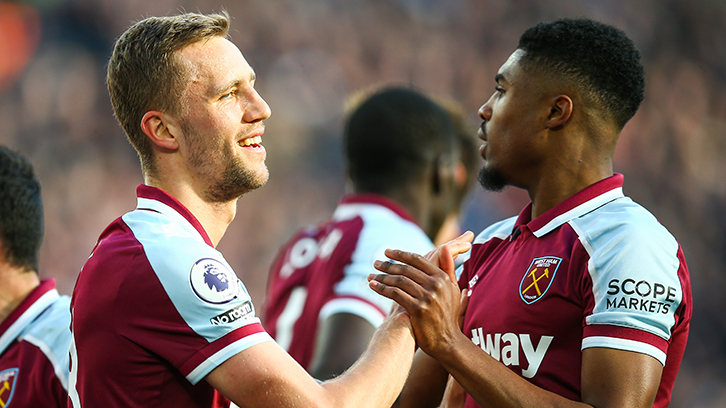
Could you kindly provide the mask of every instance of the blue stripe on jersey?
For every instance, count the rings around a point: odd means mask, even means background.
[[[495,223],[485,229],[473,240],[473,244],[483,244],[494,238],[503,239],[507,238],[511,234],[517,219],[517,215]]]
[[[7,348],[18,338],[33,320],[37,318],[42,312],[59,298],[57,290],[53,289],[40,296],[17,320],[10,325],[0,337],[0,354],[4,353]]]
[[[38,347],[45,355],[54,367],[54,372],[64,388],[68,391],[69,353],[69,346],[71,342],[70,322],[71,318],[70,313],[70,299],[67,295],[56,298],[56,299],[43,313],[39,315],[22,335],[22,339]]]
[[[335,293],[339,296],[350,296],[362,298],[387,312],[391,307],[393,301],[378,294],[369,288],[367,277],[372,273],[380,273],[373,266],[374,261],[387,259],[384,254],[385,249],[399,249],[424,255],[434,248],[433,244],[420,227],[414,223],[403,218],[390,209],[378,204],[371,204],[360,203],[356,204],[340,204],[332,217],[336,220],[345,220],[360,216],[363,220],[363,226],[358,239],[355,250],[351,255],[351,263],[344,267],[344,278],[335,285]],[[362,314],[361,317],[368,318]]]
[[[478,245],[483,244],[495,238],[502,240],[506,239],[511,234],[517,219],[517,215],[495,223],[489,226],[476,236],[471,245]],[[471,256],[471,249],[463,254],[459,255],[456,262],[459,265],[456,270],[457,281],[463,272],[465,262],[469,260]]]
[[[139,198],[139,208],[148,208],[154,211],[138,210],[125,214],[122,218],[142,245],[148,260],[172,303],[190,328],[210,342],[214,341],[240,327],[261,321],[254,314],[254,308],[247,290],[239,279],[228,285],[238,285],[236,298],[214,303],[203,299],[196,294],[190,280],[191,269],[198,261],[206,259],[234,273],[232,269],[219,251],[208,245],[196,229],[182,216],[173,209],[158,201]],[[229,319],[223,324],[213,324],[212,320],[221,316],[230,316],[240,307],[249,307],[250,313],[245,314],[245,318]]]
[[[265,332],[258,332],[245,337],[234,342],[226,346],[211,356],[189,373],[186,377],[191,384],[196,384],[209,374],[215,368],[241,351],[258,344],[271,340],[271,337]]]
[[[675,239],[655,218],[651,213],[626,196],[606,204],[597,211],[569,221],[590,257],[588,268],[593,284],[594,310],[586,320],[586,324],[606,324],[643,330],[669,340],[675,320],[674,313],[682,301],[683,293],[678,274],[680,263],[677,257],[678,245]]]

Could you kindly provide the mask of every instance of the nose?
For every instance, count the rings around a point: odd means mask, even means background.
[[[494,99],[498,92],[494,92],[490,97],[485,103],[485,104],[481,106],[478,112],[479,116],[482,120],[487,121],[491,120],[492,115],[493,111],[493,107],[492,109]]]
[[[492,99],[491,97],[485,104],[481,106],[478,112],[479,117],[483,120],[488,122],[491,118],[493,112],[491,103]]]
[[[243,118],[244,121],[250,123],[261,121],[266,119],[271,116],[271,110],[269,106],[266,102],[254,88],[250,95],[250,99],[245,111]]]

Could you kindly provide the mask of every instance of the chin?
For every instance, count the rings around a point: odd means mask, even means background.
[[[503,190],[509,183],[499,170],[495,168],[489,167],[485,164],[482,168],[479,173],[478,179],[483,188],[489,191],[498,192]]]
[[[264,167],[255,173],[249,169],[237,169],[240,171],[233,171],[224,173],[219,179],[208,188],[205,195],[208,201],[221,203],[235,200],[250,192],[255,190],[265,185],[269,177],[268,169]]]

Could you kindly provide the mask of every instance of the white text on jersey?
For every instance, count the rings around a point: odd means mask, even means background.
[[[522,368],[522,376],[526,378],[531,378],[535,376],[554,337],[552,336],[542,336],[535,349],[529,334],[499,333],[484,335],[481,327],[472,330],[472,340],[474,344],[478,345],[493,358],[507,366],[519,366],[520,348],[520,344],[528,364],[527,368]]]

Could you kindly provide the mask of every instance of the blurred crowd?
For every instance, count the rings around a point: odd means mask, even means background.
[[[722,0],[506,0],[254,0],[222,2],[218,0],[30,0],[0,3],[0,141],[31,159],[43,185],[46,231],[40,262],[41,277],[56,277],[61,294],[70,294],[76,277],[102,229],[116,217],[135,207],[135,187],[142,181],[137,157],[114,119],[105,87],[105,65],[115,39],[131,22],[150,15],[166,15],[184,11],[212,12],[226,9],[232,17],[231,37],[257,73],[257,88],[273,109],[262,142],[268,150],[269,184],[241,199],[237,216],[219,247],[250,291],[259,311],[263,302],[268,267],[277,249],[298,227],[319,222],[331,212],[344,188],[340,141],[346,96],[361,89],[385,83],[411,84],[439,98],[459,102],[468,114],[473,129],[480,125],[476,112],[494,90],[493,78],[499,66],[516,47],[520,33],[538,21],[581,16],[595,18],[626,30],[641,51],[647,78],[646,98],[639,112],[624,129],[615,159],[615,170],[625,174],[625,193],[651,210],[681,242],[689,265],[693,287],[694,313],[689,341],[671,407],[726,407],[726,187],[726,3]],[[493,221],[518,213],[528,199],[522,192],[512,188],[498,194],[483,192],[476,186],[466,206],[462,224],[476,232]]]

